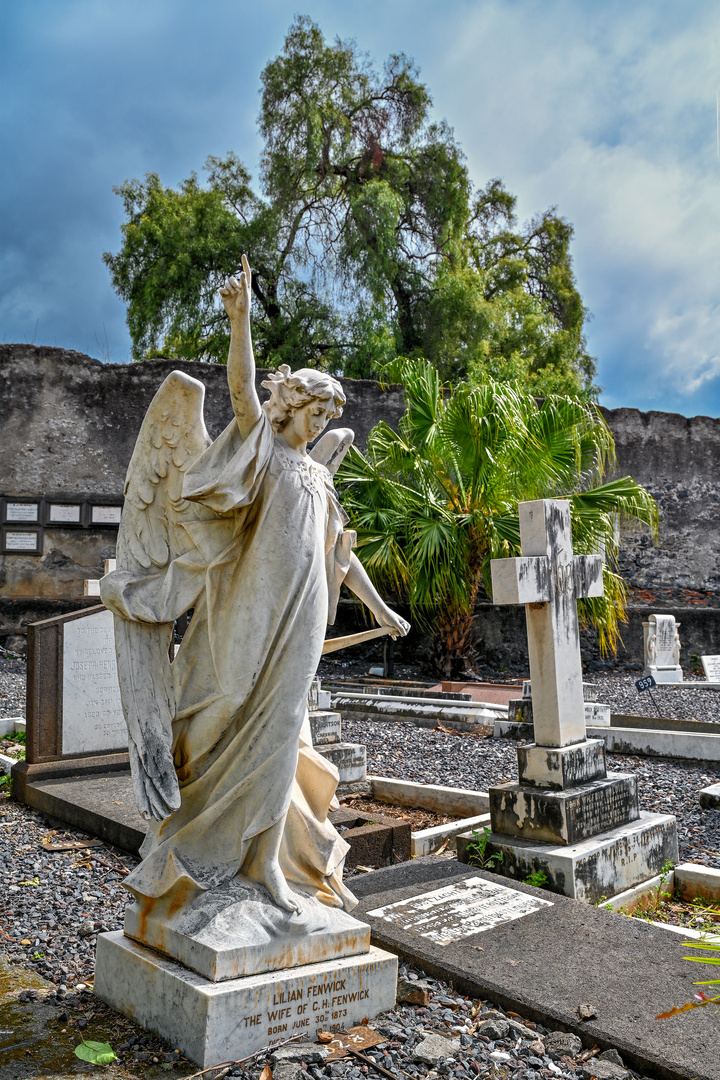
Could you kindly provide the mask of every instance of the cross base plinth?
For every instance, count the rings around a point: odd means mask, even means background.
[[[518,747],[517,753],[518,763],[518,772],[520,784],[526,784],[534,787],[563,790],[581,783],[604,778],[606,774],[605,746],[603,740],[583,740],[585,741],[558,748],[547,747],[534,744]]]
[[[636,776],[629,774],[613,774],[560,791],[542,789],[511,782],[489,788],[491,822],[494,833],[536,841],[564,845],[572,845],[634,821],[639,817]]]
[[[525,881],[531,874],[542,874],[546,877],[542,887],[587,903],[596,903],[604,898],[608,899],[660,873],[666,861],[674,863],[679,859],[675,817],[641,812],[637,820],[573,845],[534,842],[495,833],[489,835],[484,855],[502,854],[502,863],[493,865],[492,870],[514,880]],[[466,845],[476,840],[470,832],[458,837],[458,859],[469,864],[471,850],[466,855]]]

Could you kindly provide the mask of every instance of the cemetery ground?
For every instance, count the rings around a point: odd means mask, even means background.
[[[199,1071],[170,1047],[109,1009],[92,994],[96,935],[121,928],[126,900],[120,883],[137,861],[133,856],[56,823],[5,796],[0,799],[0,857],[5,885],[0,904],[0,1079],[106,1075],[113,1080],[141,1076],[191,1076]],[[644,1075],[641,1069],[629,1074],[617,1052],[557,1031],[529,1012],[524,1015],[426,976],[420,966],[401,966],[401,996],[410,995],[391,1012],[371,1021],[382,1041],[357,1055],[327,1062],[327,1048],[289,1047],[271,1066],[275,1080],[384,1077],[533,1080]],[[517,775],[516,742],[382,721],[359,721],[349,716],[344,719],[345,737],[367,744],[369,773],[416,781],[482,790]],[[720,767],[704,763],[612,755],[609,768],[637,773],[641,807],[677,815],[680,859],[720,868],[720,811],[699,809],[698,790],[720,779]],[[662,708],[666,694],[677,715],[720,723],[720,696],[712,692],[658,689],[655,694]],[[634,675],[592,677],[598,699],[623,712],[649,713],[646,700],[634,691]],[[0,716],[24,714],[24,660],[0,658]],[[77,1059],[72,1051],[82,1038],[109,1041],[119,1058],[111,1065],[93,1067]],[[261,1056],[224,1074],[258,1080],[266,1060]],[[720,1072],[709,1071],[703,1052],[697,1052],[697,1075],[717,1080]],[[351,887],[364,897],[373,874],[353,876]],[[672,950],[682,966],[683,937],[672,935]],[[665,997],[657,992],[657,1012],[682,1003]],[[434,856],[437,866],[451,867],[452,856]],[[711,977],[701,967],[687,979]],[[675,911],[675,917],[687,925],[688,911]],[[601,941],[595,946],[598,966],[603,964]],[[376,901],[370,896],[361,906],[372,908]],[[401,873],[401,866],[377,874]]]

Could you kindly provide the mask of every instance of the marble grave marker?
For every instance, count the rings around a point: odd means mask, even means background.
[[[664,614],[652,614],[647,621],[643,622],[644,644],[645,675],[653,675],[657,684],[683,682],[683,674],[680,662],[680,651],[681,647],[679,633],[680,623],[677,623],[673,615]]]
[[[602,558],[597,555],[575,556],[572,549],[570,507],[568,500],[541,500],[519,504],[522,557],[491,561],[494,603],[526,605],[530,673],[532,685],[535,743],[517,747],[519,780],[489,788],[492,831],[487,851],[504,856],[496,871],[521,880],[536,872],[544,872],[553,890],[592,901],[616,893],[656,874],[666,858],[675,859],[678,846],[674,817],[640,813],[635,775],[607,774],[603,739],[586,739],[577,598],[602,595]],[[617,868],[619,848],[625,851],[622,874]],[[568,852],[569,858],[558,858],[559,847]]]

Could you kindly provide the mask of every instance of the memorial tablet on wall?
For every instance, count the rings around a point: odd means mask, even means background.
[[[82,502],[71,503],[49,502],[47,505],[47,517],[46,521],[48,525],[82,525]]]
[[[6,499],[4,505],[4,521],[8,523],[35,523],[39,522],[39,502],[33,502],[13,501]]]
[[[91,504],[90,513],[90,523],[93,525],[119,525],[123,508],[119,505],[105,505]]]
[[[22,527],[4,525],[2,529],[0,548],[2,554],[37,555],[42,554],[42,532],[38,529],[23,529]]]

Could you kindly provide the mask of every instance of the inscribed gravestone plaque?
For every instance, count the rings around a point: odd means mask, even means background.
[[[437,944],[444,945],[530,914],[546,906],[553,906],[552,902],[479,878],[469,878],[460,882],[370,911],[368,916],[381,918],[396,925],[400,929],[417,933]]]
[[[720,682],[720,655],[711,655],[709,656],[701,656],[701,661],[707,681]]]
[[[113,616],[110,611],[105,610],[65,623],[63,635],[63,677],[62,682],[63,704],[62,753],[67,755],[123,749],[129,744],[121,703],[116,663]]]

